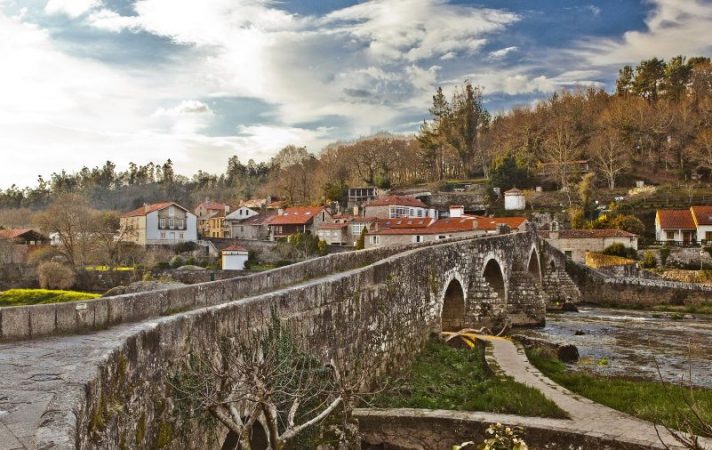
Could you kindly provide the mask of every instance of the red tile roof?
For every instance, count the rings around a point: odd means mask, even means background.
[[[303,225],[312,221],[315,216],[321,213],[324,207],[294,207],[285,209],[282,215],[277,215],[270,221],[269,225]]]
[[[161,202],[142,206],[132,211],[125,213],[120,217],[137,217],[144,216],[151,212],[161,210],[167,207],[172,205],[182,209],[188,211],[187,209],[174,202]]]
[[[622,237],[629,238],[634,238],[638,236],[623,230],[617,229],[569,229],[565,230],[558,230],[559,238],[568,239],[579,239],[602,238]],[[539,231],[539,235],[545,239],[550,238],[552,231]]]
[[[489,231],[496,230],[498,225],[507,225],[513,230],[519,229],[520,226],[528,220],[526,217],[495,217],[475,216],[478,221],[478,229],[485,230]]]
[[[427,208],[427,205],[420,200],[416,198],[412,197],[400,196],[392,195],[394,196],[389,196],[381,197],[370,201],[364,206],[401,206],[416,207]]]
[[[430,234],[453,233],[472,231],[476,230],[473,216],[464,216],[463,217],[440,219],[441,220],[425,219],[414,219],[417,220],[424,220],[428,221],[425,226],[413,227],[415,226],[383,228],[369,234],[386,235],[419,235]],[[390,219],[393,220],[400,220],[398,219]]]
[[[237,245],[232,245],[223,249],[222,252],[247,252],[249,251],[245,248],[241,246]]]
[[[656,215],[659,222],[662,229],[669,229],[692,230],[696,229],[696,228],[692,214],[690,210],[658,210]]]
[[[694,206],[690,208],[692,213],[694,220],[697,225],[712,225],[712,206]]]
[[[435,219],[429,218],[394,218],[392,219],[377,219],[377,225],[379,229],[394,228],[424,228],[429,226]]]

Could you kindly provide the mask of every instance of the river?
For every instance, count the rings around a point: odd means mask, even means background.
[[[665,381],[689,383],[690,378],[694,385],[712,388],[712,316],[682,314],[682,319],[675,320],[672,313],[627,310],[587,307],[581,307],[578,313],[547,314],[547,325],[543,328],[526,330],[523,334],[558,342],[572,343],[578,347],[581,358],[579,363],[569,365],[573,370],[589,370],[600,374],[643,378],[659,380],[657,365]]]

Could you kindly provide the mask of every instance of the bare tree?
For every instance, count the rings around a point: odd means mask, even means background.
[[[609,189],[614,189],[617,176],[630,167],[629,160],[623,142],[615,129],[609,127],[605,127],[599,131],[592,141],[592,147],[591,151],[597,170],[603,175],[607,182]]]
[[[309,428],[319,423],[345,403],[342,391],[346,393],[344,378],[335,364],[323,364],[311,355],[299,349],[290,336],[276,320],[266,337],[258,340],[250,340],[246,345],[234,339],[225,339],[221,342],[219,354],[209,359],[193,355],[183,368],[169,381],[178,395],[178,401],[188,405],[192,413],[199,414],[207,412],[217,419],[238,437],[242,449],[251,450],[250,431],[257,421],[266,429],[272,450],[282,450],[287,443]]]

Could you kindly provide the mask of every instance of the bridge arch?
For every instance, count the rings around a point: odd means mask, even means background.
[[[495,256],[486,259],[482,271],[482,276],[493,291],[497,293],[499,299],[506,303],[507,297],[504,267],[500,261]]]
[[[463,283],[459,276],[453,274],[449,279],[442,297],[442,307],[440,316],[441,328],[442,331],[458,331],[465,327],[465,292]]]
[[[529,275],[537,284],[541,284],[542,280],[542,272],[540,262],[540,256],[535,244],[532,247],[530,251],[527,265],[526,270]]]

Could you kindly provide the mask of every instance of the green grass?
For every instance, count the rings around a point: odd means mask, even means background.
[[[398,390],[389,390],[376,396],[371,403],[373,406],[388,408],[416,408],[495,412],[533,416],[564,418],[567,414],[538,391],[516,382],[508,377],[500,377],[489,374],[482,361],[481,353],[477,350],[456,349],[436,340],[430,340],[403,377],[397,382]]]
[[[42,304],[57,303],[73,301],[79,301],[91,299],[99,297],[99,294],[85,292],[56,290],[36,289],[11,289],[0,293],[0,307],[5,306],[16,306]]]
[[[133,267],[123,266],[119,266],[113,267],[113,269],[108,266],[102,265],[97,265],[95,266],[88,266],[84,267],[85,270],[90,271],[107,271],[111,270],[116,271],[133,271],[136,269]]]
[[[251,264],[247,270],[251,272],[261,272],[273,269],[278,267],[277,265],[273,264],[264,263],[264,264]]]
[[[699,424],[693,420],[693,415],[686,401],[690,401],[696,405],[696,410],[707,423],[712,423],[712,390],[704,389],[693,389],[647,380],[601,376],[586,372],[569,370],[562,362],[552,356],[536,350],[527,350],[527,355],[531,363],[552,380],[572,391],[599,403],[640,418],[676,429],[688,430],[686,423],[691,423],[695,432],[700,433]]]

